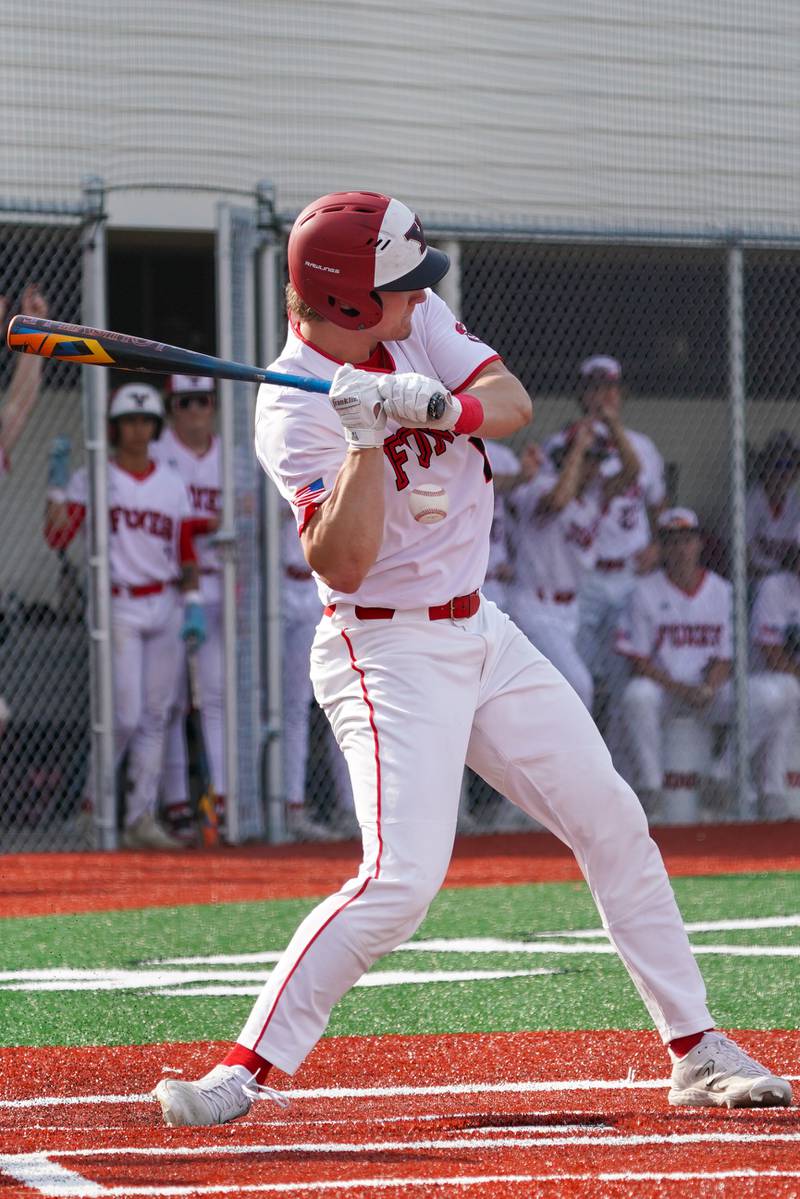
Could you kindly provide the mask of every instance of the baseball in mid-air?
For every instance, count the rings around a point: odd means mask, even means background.
[[[440,485],[425,483],[412,488],[408,494],[408,502],[410,510],[415,520],[421,523],[435,523],[445,518],[449,507],[449,501],[447,493]]]

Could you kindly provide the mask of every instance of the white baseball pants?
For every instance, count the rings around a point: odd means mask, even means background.
[[[126,824],[131,825],[145,812],[155,810],[163,762],[166,731],[182,655],[179,633],[183,606],[175,587],[167,587],[164,591],[150,596],[133,597],[123,594],[111,598],[111,620],[113,667],[115,757],[118,766],[127,750],[129,788],[126,805]]]
[[[705,725],[725,725],[731,721],[734,699],[732,682],[723,685],[707,708],[697,709],[683,705],[667,694],[663,687],[651,679],[641,676],[630,680],[623,694],[623,710],[630,751],[637,774],[638,784],[642,789],[660,790],[663,784],[662,735],[664,722],[673,715],[689,714]],[[794,676],[768,672],[750,675],[748,682],[748,753],[751,758],[758,754],[761,768],[757,786],[760,795],[780,796],[785,794],[788,760],[800,708],[800,684]]]
[[[198,683],[200,692],[201,718],[212,784],[217,795],[226,795],[226,782],[224,752],[224,653],[221,603],[204,600],[207,636],[197,651]],[[188,773],[185,719],[189,704],[185,643],[179,638],[180,656],[176,694],[170,718],[164,767],[164,798],[167,808],[188,803]]]
[[[519,588],[513,588],[509,598],[509,610],[514,621],[530,641],[556,668],[577,692],[589,712],[593,708],[594,686],[591,672],[579,652],[577,645],[578,621],[578,599],[566,604],[544,601]]]
[[[314,909],[299,927],[256,1002],[238,1042],[292,1074],[323,1033],[333,1005],[375,961],[415,933],[445,877],[453,845],[464,762],[573,849],[604,923],[664,1041],[711,1027],[703,983],[689,945],[659,851],[650,838],[644,814],[633,792],[614,770],[608,752],[584,705],[558,672],[495,605],[485,601],[472,619],[431,622],[425,609],[396,613],[392,620],[359,621],[348,604],[321,621],[312,651],[312,675],[316,696],[327,713],[350,768],[365,853],[358,875]]]

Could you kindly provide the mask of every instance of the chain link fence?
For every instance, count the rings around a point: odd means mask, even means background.
[[[2,737],[0,741],[0,849],[11,850],[66,848],[78,842],[75,820],[88,768],[89,730],[88,642],[84,623],[85,589],[81,548],[55,552],[44,543],[43,528],[48,451],[55,436],[69,436],[79,461],[82,451],[80,374],[77,367],[13,355],[4,350],[0,356],[0,435],[8,468],[1,481],[0,529],[5,550],[0,575],[0,694],[3,699]],[[82,224],[79,218],[6,211],[0,223],[0,296],[4,297],[5,320],[21,310],[71,321],[80,319],[82,296]]]
[[[800,501],[794,488],[800,472],[800,419],[795,392],[800,353],[797,333],[800,245],[733,247],[728,240],[644,241],[551,239],[532,234],[450,240],[457,262],[457,313],[469,330],[494,347],[535,398],[534,424],[494,452],[499,498],[491,562],[502,561],[501,579],[490,576],[486,588],[558,664],[578,691],[589,676],[588,702],[623,775],[640,792],[653,824],[800,816],[800,751],[797,674],[800,667]],[[621,365],[620,416],[641,467],[630,485],[585,525],[592,547],[574,581],[567,583],[550,538],[525,508],[524,496],[532,477],[554,473],[553,445],[587,413],[587,397],[580,365],[596,355],[613,359]],[[299,838],[342,835],[348,827],[348,794],[324,720],[300,685],[317,611],[310,581],[301,604],[303,561],[288,539],[284,558],[285,628],[284,713],[290,712],[286,796],[295,805],[303,798],[307,820],[296,825]],[[478,832],[531,827],[510,805],[467,771],[462,798],[461,830]],[[530,579],[521,564],[538,558],[537,589],[549,594],[548,625],[529,612]],[[658,525],[660,517],[684,509],[670,523],[698,523],[684,534]],[[642,661],[655,667],[660,682],[641,682]],[[630,652],[630,619],[639,619],[636,644]]]

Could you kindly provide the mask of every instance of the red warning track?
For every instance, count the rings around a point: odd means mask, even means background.
[[[323,895],[337,888],[358,866],[358,846],[354,842],[319,846],[264,846],[175,854],[134,853],[36,854],[0,857],[0,916],[24,916],[158,906],[262,900]],[[800,870],[800,821],[776,825],[732,825],[658,829],[653,832],[672,875],[691,875]],[[574,859],[565,846],[547,832],[458,839],[445,886],[451,887],[565,881],[581,878]]]
[[[788,1199],[800,1193],[800,1115],[797,1108],[738,1112],[673,1109],[665,1101],[666,1054],[653,1034],[638,1032],[546,1033],[325,1039],[291,1081],[280,1075],[274,1083],[294,1096],[288,1113],[263,1100],[242,1120],[219,1128],[164,1129],[155,1102],[145,1097],[166,1066],[194,1077],[218,1060],[220,1047],[210,1044],[103,1049],[0,1049],[0,1070],[6,1085],[0,1107],[0,1187],[6,1199],[27,1199],[36,1194],[90,1195],[107,1186],[119,1194],[246,1195],[290,1192],[304,1199],[326,1194],[358,1198],[450,1195],[499,1199],[538,1196],[704,1196],[730,1194]],[[800,1058],[800,1032],[736,1034],[746,1050],[791,1073]]]

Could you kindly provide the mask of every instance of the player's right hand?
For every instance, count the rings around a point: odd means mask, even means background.
[[[343,426],[349,446],[355,449],[382,448],[387,420],[382,397],[378,391],[376,375],[355,368],[347,362],[336,370],[329,393],[330,401]]]
[[[67,486],[70,474],[70,465],[71,443],[68,437],[58,437],[53,441],[48,458],[48,469],[47,480],[48,486],[52,488],[63,489]]]

